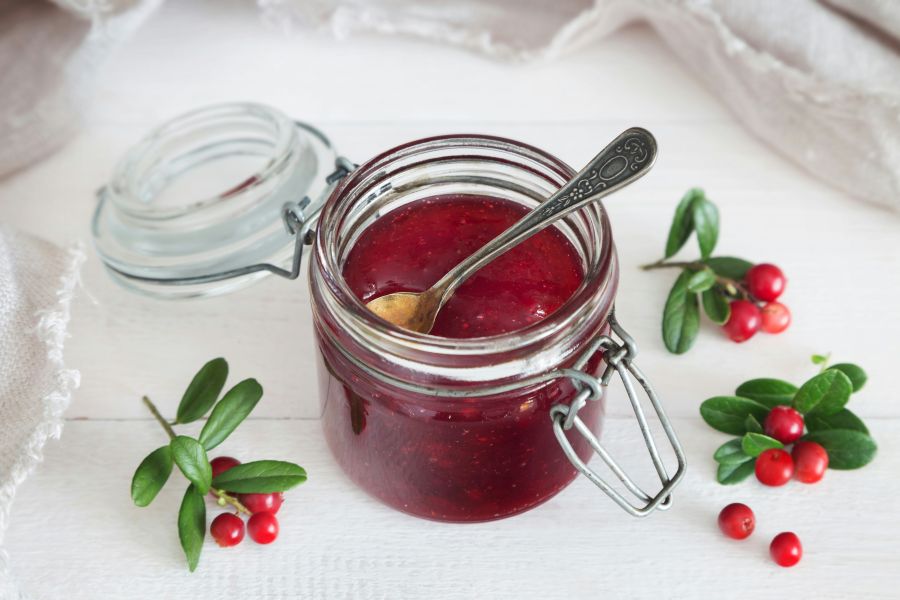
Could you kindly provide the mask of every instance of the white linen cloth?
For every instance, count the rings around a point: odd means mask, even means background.
[[[412,35],[466,47],[504,59],[547,60],[602,37],[628,23],[639,20],[649,23],[666,43],[751,130],[774,149],[826,181],[854,196],[900,211],[900,9],[899,0],[569,0],[457,0],[453,2],[423,2],[409,0],[258,0],[270,21],[286,27],[293,25],[326,27],[342,38],[360,30]]]
[[[8,525],[11,504],[17,487],[40,461],[44,444],[49,438],[58,437],[61,431],[63,413],[79,380],[79,372],[65,368],[63,361],[63,349],[69,317],[69,306],[78,278],[78,270],[83,257],[83,251],[77,247],[67,250],[8,228],[0,227],[0,599],[19,598],[3,546],[3,538]]]

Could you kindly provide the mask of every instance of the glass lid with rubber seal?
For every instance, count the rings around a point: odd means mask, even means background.
[[[170,298],[213,295],[235,290],[271,273],[294,279],[299,273],[303,245],[310,242],[318,212],[336,183],[354,167],[348,160],[338,157],[327,138],[313,126],[295,121],[276,109],[255,103],[231,103],[204,107],[181,115],[159,126],[126,152],[107,184],[98,191],[98,202],[91,227],[97,252],[114,279],[129,288],[157,297]]]

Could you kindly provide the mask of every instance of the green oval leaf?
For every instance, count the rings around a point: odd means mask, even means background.
[[[755,459],[751,458],[747,461],[739,463],[719,463],[717,470],[717,480],[720,484],[731,485],[741,482],[755,472]]]
[[[730,316],[730,306],[728,299],[722,291],[714,287],[703,292],[702,295],[702,304],[705,312],[709,319],[715,323],[721,325],[727,322]]]
[[[752,415],[748,415],[745,423],[745,427],[748,433],[763,433],[763,428],[760,422]]]
[[[213,486],[226,491],[238,493],[272,493],[286,491],[306,481],[307,477],[306,471],[301,467],[293,463],[283,461],[263,460],[245,463],[235,466],[217,476],[213,481]]]
[[[746,433],[747,416],[752,416],[759,422],[763,421],[768,413],[768,407],[749,399],[735,396],[719,396],[705,400],[700,407],[701,416],[710,426],[722,432],[734,435],[742,435]]]
[[[868,435],[859,431],[838,429],[812,432],[805,436],[803,440],[816,442],[824,447],[829,457],[829,468],[844,470],[856,469],[866,465],[873,459],[877,451],[877,446],[873,439]]]
[[[214,448],[227,438],[255,407],[263,394],[263,390],[260,384],[254,379],[247,379],[240,382],[230,389],[214,408],[199,437],[200,443],[208,450]]]
[[[185,392],[178,407],[176,415],[176,423],[190,423],[204,416],[218,398],[222,390],[228,375],[228,365],[224,358],[216,358],[206,363],[194,377]]]
[[[776,448],[783,449],[784,445],[779,441],[761,433],[747,432],[742,439],[742,449],[748,455],[755,458],[759,456],[765,450]]]
[[[703,262],[715,271],[720,276],[738,281],[743,280],[747,272],[754,264],[742,258],[723,256],[721,257],[711,257],[704,260]]]
[[[741,438],[737,438],[729,441],[718,448],[714,454],[714,459],[721,464],[739,464],[750,460],[754,457],[749,456],[743,451]]]
[[[710,257],[714,249],[717,242],[719,231],[719,215],[717,207],[703,196],[695,200],[692,205],[694,227],[697,234],[697,238],[702,258],[706,259]]]
[[[699,308],[696,294],[688,292],[687,286],[692,274],[690,270],[684,270],[671,289],[665,305],[663,319],[663,337],[665,345],[670,352],[677,354],[681,354],[687,351],[694,344],[699,328]]]
[[[862,420],[848,409],[846,408],[832,415],[825,415],[818,412],[814,412],[806,416],[805,421],[805,425],[810,432],[834,429],[842,429],[853,430],[868,434],[869,432]]]
[[[669,258],[678,252],[687,241],[694,229],[692,205],[695,199],[703,196],[703,191],[698,188],[689,189],[677,205],[666,243],[665,252],[665,258]]]
[[[208,460],[206,452],[201,444],[195,439],[185,436],[177,436],[170,441],[170,446],[175,463],[188,480],[203,494],[207,493],[211,484],[212,476],[212,470]]]
[[[793,408],[804,414],[816,411],[829,416],[840,411],[848,401],[852,392],[852,385],[849,378],[842,372],[838,370],[829,369],[812,378],[802,385],[795,395],[793,401]]]
[[[195,570],[198,564],[206,529],[206,510],[203,495],[191,484],[185,492],[178,514],[178,528],[179,538],[191,572]]]
[[[703,292],[712,288],[716,281],[716,275],[710,268],[704,268],[693,273],[688,281],[687,287],[689,291],[696,293]]]
[[[852,389],[854,393],[860,390],[865,384],[867,380],[867,374],[862,368],[857,365],[850,363],[840,363],[831,366],[829,369],[835,369],[844,373],[849,379],[852,385]]]
[[[140,464],[133,476],[131,487],[131,494],[134,504],[140,507],[148,506],[157,495],[168,479],[173,468],[173,459],[171,450],[169,446],[163,446],[150,453]]]
[[[815,354],[811,356],[811,360],[814,365],[823,365],[825,364],[830,360],[828,355]]]
[[[782,380],[770,378],[760,378],[747,381],[741,384],[736,390],[736,395],[753,400],[770,408],[780,405],[791,405],[793,399],[798,389],[795,385]]]

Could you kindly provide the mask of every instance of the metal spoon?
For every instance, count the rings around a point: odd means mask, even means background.
[[[421,333],[429,333],[439,311],[460,285],[481,268],[516,245],[542,230],[564,216],[633,182],[649,171],[655,161],[657,148],[655,138],[646,130],[636,127],[627,130],[618,136],[574,177],[549,198],[517,222],[453,268],[428,290],[419,293],[409,292],[392,293],[372,300],[366,304],[367,308],[380,317],[402,328]]]

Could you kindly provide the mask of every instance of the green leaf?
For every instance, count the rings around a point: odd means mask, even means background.
[[[824,355],[814,354],[811,358],[812,363],[815,365],[822,365],[827,363],[829,359],[829,355]]]
[[[175,463],[188,480],[203,494],[207,493],[211,484],[212,476],[212,470],[206,452],[201,444],[193,438],[185,436],[177,436],[171,440],[170,445]]]
[[[216,358],[206,363],[194,377],[185,392],[178,407],[175,421],[182,424],[192,422],[204,416],[219,397],[228,375],[228,365],[224,358]]]
[[[716,288],[712,288],[702,292],[702,303],[705,311],[710,320],[717,324],[721,325],[728,321],[730,314],[730,305],[726,296],[722,291]]]
[[[697,238],[702,258],[706,259],[710,257],[714,249],[717,242],[719,231],[719,215],[717,207],[703,196],[695,200],[692,205],[694,226],[697,234]]]
[[[849,378],[842,372],[838,370],[829,369],[812,378],[802,385],[793,398],[793,408],[804,414],[816,411],[826,415],[830,415],[839,412],[848,401],[852,392],[852,385]]]
[[[217,403],[199,436],[200,443],[208,450],[214,448],[227,438],[253,409],[264,394],[260,384],[254,379],[247,379],[240,382],[228,391],[222,399]]]
[[[739,463],[720,463],[717,470],[717,480],[720,484],[731,485],[741,482],[755,472],[755,459],[751,458],[747,461]]]
[[[699,329],[699,308],[696,294],[690,293],[687,288],[688,282],[692,275],[691,271],[684,270],[674,284],[670,292],[665,305],[663,319],[663,337],[665,345],[670,352],[677,354],[681,354],[687,351],[694,343]]]
[[[294,463],[270,460],[263,460],[240,464],[220,474],[213,480],[213,484],[216,488],[235,493],[269,493],[282,492],[294,487],[307,480],[306,470]]]
[[[806,435],[803,440],[816,442],[824,447],[829,457],[829,468],[844,470],[856,469],[866,465],[875,457],[877,446],[873,439],[868,435],[859,431],[839,429],[812,432]]]
[[[748,415],[745,423],[745,427],[748,433],[763,433],[763,428],[759,421],[752,415]]]
[[[701,417],[714,429],[733,435],[742,435],[747,432],[746,425],[748,416],[752,416],[759,422],[764,420],[769,411],[768,407],[750,399],[733,396],[719,396],[705,400],[700,407]]]
[[[854,393],[860,390],[865,384],[867,380],[867,374],[862,368],[857,365],[849,363],[840,363],[831,366],[828,368],[838,370],[844,373],[849,379],[852,385],[852,389]]]
[[[770,378],[760,378],[747,381],[741,384],[736,390],[735,395],[748,398],[766,406],[772,408],[778,405],[791,405],[793,399],[798,389],[795,385],[782,380]]]
[[[742,448],[745,453],[752,457],[757,457],[765,450],[776,448],[782,449],[784,446],[780,441],[760,433],[747,432],[742,439]]]
[[[826,415],[816,412],[807,415],[805,419],[805,425],[810,432],[837,429],[842,429],[853,430],[868,434],[869,432],[862,420],[848,409],[846,408],[832,415]]]
[[[692,205],[695,199],[703,196],[703,191],[697,188],[692,188],[684,195],[676,208],[675,214],[671,225],[666,244],[665,253],[665,258],[669,258],[678,252],[687,241],[694,229],[693,222],[693,214]]]
[[[706,265],[713,269],[718,275],[738,281],[743,280],[747,272],[754,264],[742,258],[722,256],[723,257],[712,257],[708,258],[703,261]]]
[[[157,495],[168,479],[173,468],[173,457],[169,446],[163,446],[150,453],[140,464],[133,476],[131,487],[131,494],[134,504],[140,507],[148,506]]]
[[[696,293],[703,292],[712,288],[716,281],[716,275],[710,268],[704,268],[704,269],[694,272],[689,279],[687,286],[689,291]]]
[[[196,489],[193,485],[189,485],[185,493],[179,510],[178,521],[178,531],[181,544],[188,562],[189,569],[192,573],[197,566],[202,547],[206,529],[206,509],[203,494]]]
[[[727,442],[718,448],[714,454],[714,459],[721,464],[740,464],[747,461],[752,460],[753,457],[749,456],[743,451],[741,438],[737,438]]]

